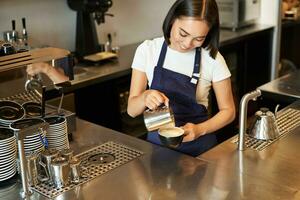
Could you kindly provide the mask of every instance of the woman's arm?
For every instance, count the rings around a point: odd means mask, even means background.
[[[216,97],[219,110],[219,112],[207,121],[198,124],[188,123],[183,127],[185,131],[187,134],[184,139],[184,141],[190,141],[195,139],[205,134],[208,134],[213,132],[225,126],[234,120],[235,116],[235,107],[233,98],[230,78],[217,82],[213,83],[213,87]]]
[[[32,76],[37,74],[39,73],[43,73],[49,77],[55,84],[67,81],[69,80],[69,77],[65,75],[63,71],[59,71],[59,70],[52,66],[47,63],[35,63],[28,66],[26,70],[28,74]]]
[[[145,72],[143,72],[133,69],[132,73],[130,89],[130,95],[129,95],[127,111],[130,116],[135,117],[141,114],[147,107],[151,109],[156,109],[160,104],[164,103],[168,106],[168,98],[162,93],[156,90],[146,90],[147,86],[147,78]]]

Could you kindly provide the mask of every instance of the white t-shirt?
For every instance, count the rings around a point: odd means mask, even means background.
[[[208,99],[209,91],[211,88],[212,82],[217,82],[225,79],[231,76],[230,72],[222,55],[218,52],[215,60],[209,55],[209,51],[203,48],[202,47],[201,51],[200,76],[197,87],[196,95],[196,99],[198,103],[208,107]],[[154,69],[157,64],[161,49],[164,41],[164,37],[160,37],[152,40],[147,40],[140,44],[136,50],[132,65],[132,68],[140,71],[145,72],[148,80],[149,88],[152,82]],[[183,53],[172,49],[168,47],[163,67],[170,70],[192,77],[194,66],[195,50]]]

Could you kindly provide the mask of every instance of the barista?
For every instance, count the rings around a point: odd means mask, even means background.
[[[64,74],[63,70],[59,69],[61,68],[56,68],[47,63],[33,63],[35,64],[28,65],[26,70],[28,74],[28,75],[33,76],[37,74],[42,73],[48,76],[53,82],[55,84],[61,83],[69,80],[69,77]]]
[[[181,145],[176,150],[195,156],[196,156],[211,148],[217,144],[216,137],[213,133],[217,130],[232,122],[235,117],[235,109],[231,86],[230,73],[224,59],[218,50],[219,30],[219,18],[217,5],[215,0],[177,0],[170,9],[163,23],[163,29],[164,37],[156,38],[152,40],[146,40],[137,48],[132,65],[132,74],[130,92],[127,111],[130,116],[134,117],[141,114],[146,108],[155,109],[162,104],[170,105],[174,113],[176,126],[182,127],[186,134]],[[216,95],[219,111],[216,115],[209,119],[207,111],[209,91],[212,87]],[[157,132],[152,132],[147,134],[147,140],[156,144],[161,144]],[[147,83],[149,87],[147,90]]]
[[[299,5],[299,0],[283,0],[282,3],[282,14],[283,18],[285,16],[285,12],[290,10],[295,7]]]

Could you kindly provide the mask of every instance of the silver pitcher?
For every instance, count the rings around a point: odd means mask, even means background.
[[[171,108],[167,106],[159,106],[157,109],[153,110],[148,109],[144,111],[143,116],[144,114],[144,122],[146,127],[148,131],[154,131],[160,129],[158,128],[167,127],[175,127],[175,123],[174,116],[173,112]]]
[[[60,157],[53,159],[50,166],[51,168],[52,173],[52,177],[54,184],[55,187],[58,188],[64,187],[68,185],[69,183],[69,179],[70,167],[69,163],[66,158],[62,157]]]
[[[42,152],[40,156],[41,156],[41,160],[40,165],[45,166],[46,166],[47,172],[46,174],[50,177],[49,178],[50,183],[53,183],[51,167],[50,167],[52,160],[53,160],[59,156],[59,151],[58,151],[54,149],[49,149],[51,150],[46,150]]]
[[[278,137],[280,135],[276,120],[275,114],[272,112],[267,108],[261,108],[260,110],[255,113],[255,119],[250,126],[248,132],[249,136],[253,137],[257,139],[264,140],[274,139]],[[275,113],[277,112],[276,110]]]
[[[70,169],[71,171],[70,176],[71,174],[71,179],[72,183],[79,183],[81,174],[80,170],[80,166],[81,162],[80,160],[76,158],[72,158],[69,163],[70,165]]]

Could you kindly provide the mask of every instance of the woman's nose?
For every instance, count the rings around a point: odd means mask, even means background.
[[[192,45],[192,39],[188,38],[186,38],[183,43],[185,48],[190,48]]]

